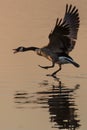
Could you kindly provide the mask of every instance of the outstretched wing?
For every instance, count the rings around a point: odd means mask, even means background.
[[[75,5],[73,8],[71,4],[69,7],[67,3],[66,8],[66,12],[65,13],[64,20],[63,21],[67,22],[65,23],[69,25],[70,30],[69,37],[73,39],[73,40],[77,39],[77,35],[79,27],[80,22],[78,10]]]
[[[63,19],[59,19],[61,20],[57,19],[56,22],[54,29],[49,35],[49,43],[47,47],[53,51],[54,52],[62,52],[69,53],[74,47],[77,37],[77,35],[79,27],[79,22],[80,24],[78,9],[76,9],[75,5],[73,8],[72,5],[68,6],[69,5],[66,5],[66,9],[64,19],[62,20]]]

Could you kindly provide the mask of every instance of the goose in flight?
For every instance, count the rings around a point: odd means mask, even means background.
[[[77,39],[77,35],[80,23],[79,13],[77,8],[75,7],[77,6],[73,6],[70,4],[71,5],[66,4],[66,8],[64,18],[62,19],[58,19],[57,17],[56,23],[54,28],[51,32],[48,37],[49,37],[49,41],[48,45],[45,46],[41,48],[35,47],[25,47],[21,46],[15,49],[13,49],[14,51],[14,53],[20,52],[31,51],[35,51],[37,54],[46,58],[52,62],[52,65],[50,66],[42,66],[38,65],[42,68],[46,69],[51,68],[55,66],[55,64],[58,64],[59,66],[58,70],[57,70],[51,74],[51,76],[55,76],[62,68],[61,66],[64,64],[70,63],[71,64],[75,66],[75,67],[79,67],[80,65],[73,60],[69,55],[69,53],[73,50]]]

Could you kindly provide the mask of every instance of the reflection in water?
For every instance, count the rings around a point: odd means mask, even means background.
[[[38,84],[42,87],[40,88],[46,87],[45,90],[46,91],[41,91],[31,94],[31,97],[29,93],[21,91],[17,91],[14,96],[15,102],[17,104],[22,104],[17,108],[24,108],[24,104],[28,104],[33,103],[35,108],[38,108],[36,107],[37,105],[41,108],[45,108],[49,109],[50,118],[50,122],[54,123],[53,128],[65,129],[70,130],[76,130],[80,125],[80,120],[78,118],[78,109],[75,103],[75,92],[78,88],[79,90],[79,85],[77,84],[73,89],[69,87],[64,86],[61,82],[62,81],[58,81],[57,85],[54,84],[54,82],[51,86],[48,82],[49,81],[44,81],[41,83]]]
[[[62,85],[60,81],[59,83],[59,86],[54,86],[54,93],[55,94],[51,95],[51,97],[48,102],[49,106],[49,110],[51,117],[51,122],[55,122],[57,123],[53,126],[56,127],[60,127],[58,128],[63,129],[76,130],[74,129],[80,126],[79,124],[79,120],[76,118],[78,117],[77,112],[78,109],[74,106],[76,106],[75,103],[74,99],[73,94],[76,89],[78,89],[79,86],[77,84],[74,89],[69,89]]]
[[[13,101],[17,104],[18,104],[16,108],[25,108],[25,104],[26,105],[30,103],[32,102],[28,100],[30,99],[28,98],[32,98],[34,96],[29,97],[29,93],[24,91],[16,91],[16,94],[15,92],[14,97],[15,101]]]

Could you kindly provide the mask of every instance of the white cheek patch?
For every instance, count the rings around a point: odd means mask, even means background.
[[[23,51],[23,47],[21,47],[20,50],[21,53]]]

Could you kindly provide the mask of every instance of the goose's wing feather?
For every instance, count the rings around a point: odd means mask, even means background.
[[[79,16],[78,9],[76,9],[75,5],[73,8],[72,5],[68,6],[69,5],[66,5],[66,9],[64,19],[62,20],[63,19],[59,19],[61,20],[57,19],[56,22],[54,29],[49,35],[49,44],[46,46],[54,52],[64,52],[68,53],[73,49],[77,38],[77,34],[79,26]]]
[[[75,40],[77,39],[77,35],[79,27],[80,22],[78,10],[75,5],[73,8],[71,4],[69,7],[67,3],[66,8],[64,19],[63,21],[67,22],[65,23],[69,25],[70,30],[69,37]]]

